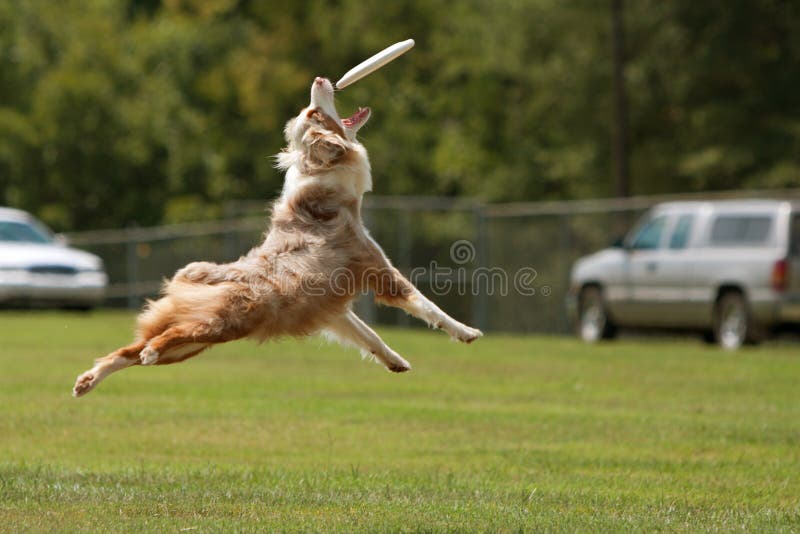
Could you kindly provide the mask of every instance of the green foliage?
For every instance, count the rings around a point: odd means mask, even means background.
[[[796,346],[771,345],[730,354],[694,341],[624,341],[591,347],[572,339],[488,335],[470,346],[453,343],[439,332],[385,329],[381,336],[415,365],[411,374],[393,375],[349,350],[315,340],[264,343],[232,342],[179,365],[129,369],[113,375],[87,396],[76,400],[69,396],[73,378],[97,357],[130,340],[131,313],[95,314],[3,313],[3,349],[0,353],[0,520],[4,532],[613,532],[796,532],[800,526],[800,464],[797,384],[800,377]]]
[[[210,214],[225,200],[274,197],[282,182],[270,156],[281,149],[283,123],[306,103],[309,83],[316,74],[335,79],[359,61],[395,41],[414,36],[418,46],[403,59],[339,93],[339,107],[344,115],[359,105],[373,106],[374,116],[361,136],[371,153],[377,193],[464,195],[495,201],[608,196],[612,190],[610,177],[612,124],[610,2],[540,0],[480,2],[345,0],[296,2],[216,0],[31,0],[0,3],[0,203],[31,209],[62,230],[156,223],[186,217],[186,202],[171,198],[192,199],[195,215]],[[627,79],[630,98],[632,192],[641,194],[715,189],[792,187],[800,185],[800,93],[798,83],[800,9],[796,2],[773,0],[742,1],[642,0],[626,3]]]

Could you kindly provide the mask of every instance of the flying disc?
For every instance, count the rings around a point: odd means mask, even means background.
[[[370,74],[411,49],[415,43],[413,39],[409,39],[390,46],[378,53],[367,59],[345,73],[343,77],[336,83],[336,88],[341,89]]]

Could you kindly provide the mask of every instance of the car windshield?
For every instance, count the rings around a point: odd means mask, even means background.
[[[24,222],[14,221],[0,221],[0,242],[39,243],[37,244],[49,243],[52,241],[51,237],[43,230]]]
[[[667,215],[660,215],[641,225],[636,231],[635,236],[632,241],[631,248],[639,250],[655,249],[659,248],[663,231],[666,226],[667,219]]]

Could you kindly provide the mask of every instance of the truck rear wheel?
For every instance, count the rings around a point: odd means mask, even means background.
[[[714,337],[719,346],[728,350],[736,350],[746,343],[755,343],[759,341],[758,330],[750,315],[747,302],[743,294],[738,291],[727,291],[718,300],[715,308],[714,323]]]

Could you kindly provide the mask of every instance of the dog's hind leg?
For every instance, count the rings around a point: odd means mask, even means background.
[[[393,350],[365,323],[353,312],[353,311],[349,311],[338,317],[328,324],[325,329],[326,333],[335,339],[346,344],[354,345],[362,350],[365,355],[369,355],[379,361],[389,370],[393,372],[404,372],[412,369],[409,363]]]
[[[73,396],[79,397],[84,395],[96,387],[99,382],[112,373],[131,366],[139,364],[139,354],[145,345],[145,341],[139,341],[117,350],[102,358],[96,359],[94,367],[78,376],[73,389]]]
[[[139,358],[142,365],[161,365],[180,362],[198,354],[213,344],[230,341],[238,337],[218,332],[203,323],[189,323],[181,325],[172,326],[159,335],[149,340],[146,345],[140,350]]]
[[[226,266],[208,262],[193,262],[178,270],[172,280],[179,280],[197,283],[212,284],[224,281],[227,270]]]

